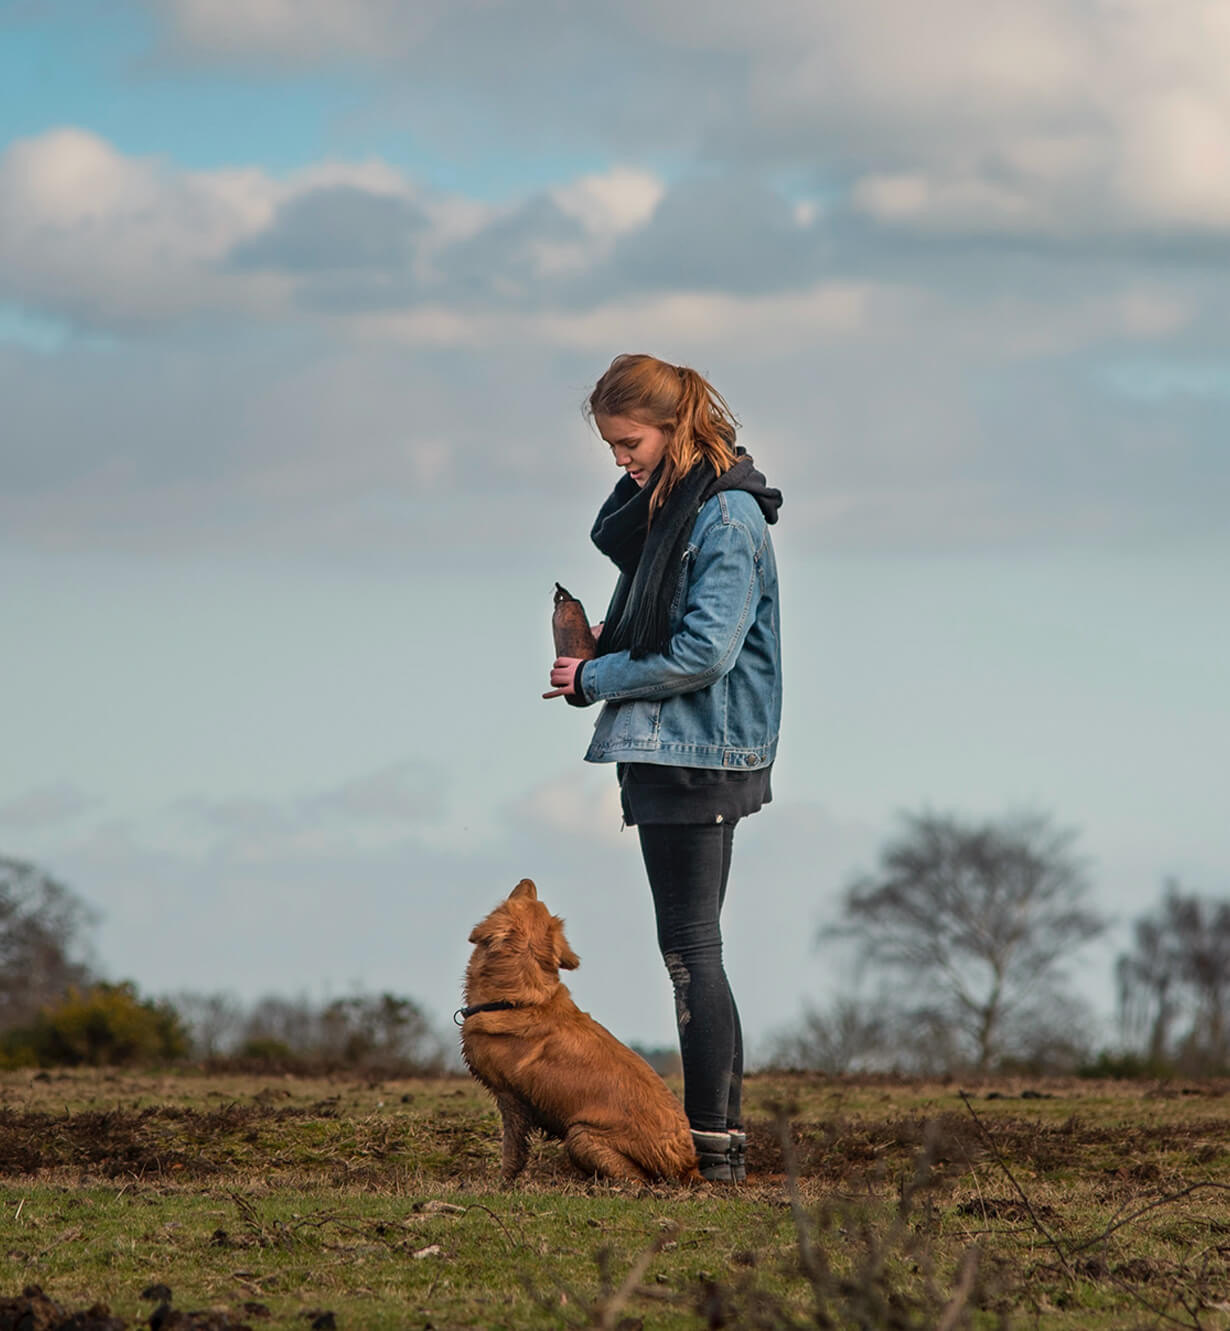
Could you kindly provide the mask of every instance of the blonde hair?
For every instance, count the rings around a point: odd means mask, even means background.
[[[642,353],[617,356],[596,384],[586,403],[586,415],[624,416],[664,431],[668,440],[659,481],[650,500],[650,518],[659,509],[677,483],[703,460],[720,476],[736,462],[735,440],[738,423],[724,399],[700,373],[688,367],[676,366]]]

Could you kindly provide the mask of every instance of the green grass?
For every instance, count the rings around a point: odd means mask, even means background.
[[[324,1310],[343,1328],[580,1327],[1032,1327],[1093,1331],[1176,1324],[1211,1331],[1230,1326],[1230,1159],[1225,1086],[1162,1088],[1141,1084],[995,1082],[961,1095],[957,1086],[774,1076],[748,1080],[750,1183],[739,1188],[626,1187],[577,1178],[556,1143],[537,1144],[522,1184],[499,1188],[499,1119],[487,1095],[468,1079],[392,1082],[104,1072],[0,1074],[0,1298],[35,1283],[70,1311],[101,1300],[132,1326],[145,1323],[153,1307],[140,1293],[156,1281],[171,1286],[176,1309],[224,1309],[234,1323],[302,1331]]]

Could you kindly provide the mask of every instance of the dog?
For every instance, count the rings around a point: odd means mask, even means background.
[[[462,1055],[471,1073],[494,1094],[503,1122],[502,1181],[510,1184],[526,1166],[531,1131],[536,1128],[562,1141],[573,1164],[585,1174],[620,1180],[700,1180],[689,1125],[681,1105],[653,1068],[575,1004],[558,971],[575,969],[580,961],[564,936],[563,921],[539,901],[534,881],[523,879],[503,902],[472,930],[469,940],[474,946],[464,979],[465,1008],[460,1009]]]

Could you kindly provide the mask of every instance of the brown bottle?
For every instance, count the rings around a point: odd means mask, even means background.
[[[557,657],[568,657],[589,660],[597,655],[597,647],[583,605],[557,582],[554,597],[554,609],[552,617],[554,644]]]

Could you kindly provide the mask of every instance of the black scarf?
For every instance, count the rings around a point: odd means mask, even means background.
[[[769,486],[745,450],[736,449],[736,462],[719,477],[708,463],[700,462],[677,483],[649,524],[650,497],[661,476],[660,467],[642,489],[625,474],[600,509],[591,532],[593,542],[621,571],[598,641],[599,656],[626,649],[633,659],[666,652],[670,639],[670,609],[681,572],[684,553],[699,510],[708,499],[719,492],[742,489],[754,495],[769,523],[775,523],[782,500],[781,492]]]

